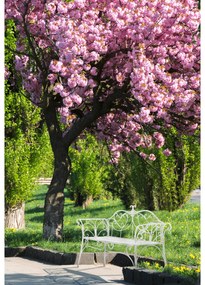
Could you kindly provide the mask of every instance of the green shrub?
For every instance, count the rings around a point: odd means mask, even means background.
[[[50,176],[52,165],[52,151],[49,143],[49,139],[44,126],[39,109],[29,102],[24,91],[21,86],[21,82],[14,71],[14,55],[10,49],[15,49],[16,35],[15,23],[10,20],[5,22],[7,27],[5,38],[5,63],[11,75],[8,80],[5,81],[5,196],[6,208],[13,207],[29,199],[34,189],[35,181],[37,177],[45,174]]]
[[[149,153],[153,152],[156,157],[156,161],[149,161],[142,158],[135,153],[123,154],[119,164],[117,168],[113,168],[110,177],[109,186],[110,190],[114,189],[114,193],[120,196],[125,206],[127,207],[131,204],[136,204],[138,207],[151,210],[164,209],[172,211],[182,206],[188,199],[191,191],[199,187],[200,183],[200,148],[199,143],[196,137],[184,136],[180,136],[174,129],[170,129],[169,135],[167,137],[165,148],[169,148],[173,153],[169,156],[165,156],[162,149],[148,149]]]
[[[108,174],[108,167],[106,163],[106,158],[105,151],[102,145],[99,145],[95,138],[91,135],[87,134],[85,139],[79,140],[74,147],[70,149],[70,155],[72,162],[69,190],[71,196],[75,201],[77,205],[82,205],[90,196],[94,199],[98,199],[106,195],[104,189],[104,182]]]

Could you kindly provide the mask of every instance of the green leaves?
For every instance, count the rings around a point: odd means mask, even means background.
[[[14,206],[21,202],[26,200],[31,194],[31,190],[33,189],[34,179],[35,178],[32,174],[32,169],[29,162],[30,154],[30,148],[23,136],[15,140],[9,140],[6,145],[5,152],[5,188],[6,192],[5,194],[6,204],[10,206]]]
[[[6,49],[5,57],[5,61],[6,65],[9,65],[9,62],[13,59],[14,55],[12,51],[16,49],[16,41],[15,34],[16,30],[15,25],[13,21],[14,20],[7,20],[5,24],[6,28],[5,41],[5,51]]]
[[[34,188],[36,178],[46,169],[51,169],[52,162],[52,158],[48,135],[46,135],[45,130],[42,126],[42,122],[40,110],[30,103],[24,95],[24,91],[21,87],[17,86],[15,80],[9,79],[5,84],[5,198],[7,206],[12,207],[24,201],[28,200],[31,195]],[[11,50],[15,49],[16,33],[15,25],[13,21],[10,20],[5,22],[7,27],[5,37],[5,63],[12,73],[12,79],[17,75],[13,71],[13,60],[14,56]]]
[[[113,174],[110,181],[111,186],[120,196],[125,206],[127,207],[131,204],[135,203],[138,207],[152,210],[157,209],[165,209],[171,211],[177,209],[186,202],[191,191],[199,187],[200,183],[200,148],[199,143],[196,137],[186,136],[180,136],[175,129],[170,129],[166,137],[166,146],[173,152],[169,157],[165,156],[162,149],[150,149],[155,155],[158,158],[148,164],[145,160],[132,153],[128,154],[123,154],[117,169],[113,169]]]
[[[71,181],[71,190],[74,194],[74,198],[78,193],[84,197],[93,196],[93,198],[99,197],[102,193],[104,189],[103,181],[104,181],[107,175],[108,168],[105,164],[106,162],[106,158],[103,152],[102,146],[100,146],[92,135],[87,134],[86,139],[78,141],[75,148],[70,148],[70,154],[72,162]]]

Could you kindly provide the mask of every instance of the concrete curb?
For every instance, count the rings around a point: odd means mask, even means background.
[[[38,247],[29,246],[27,247],[17,247],[15,248],[5,247],[5,257],[25,257],[36,260],[42,261],[53,264],[60,265],[73,265],[77,263],[78,257],[78,253],[61,253],[57,251],[43,249]],[[94,254],[92,253],[84,253],[82,256],[81,260],[81,264],[94,264]]]
[[[178,285],[176,284],[183,285],[193,285],[193,280],[188,278],[168,274],[168,273],[161,272],[157,272],[152,270],[144,269],[139,269],[132,267],[125,267],[124,266],[123,271],[124,280],[127,282],[138,285],[169,285],[167,284],[174,285]],[[197,280],[195,284],[195,285],[199,284],[199,280]]]
[[[9,247],[5,247],[5,257],[24,257],[45,262],[52,264],[61,265],[76,265],[78,259],[79,253],[61,253],[57,251],[43,249],[38,247],[30,246],[25,247],[19,247],[13,248]],[[130,266],[132,265],[130,260],[125,255],[118,253],[107,253],[106,259],[107,263],[121,267]],[[82,253],[81,260],[80,264],[92,264],[99,263],[99,264],[103,263],[103,253]],[[164,261],[158,260],[154,260],[149,258],[145,258],[139,257],[139,261],[146,261],[153,262],[155,261],[162,265]],[[133,259],[135,258],[131,255],[129,256]]]

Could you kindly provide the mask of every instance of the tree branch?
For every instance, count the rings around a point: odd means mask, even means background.
[[[50,138],[50,140],[53,152],[55,153],[57,144],[62,142],[62,132],[60,128],[59,122],[57,116],[57,111],[55,106],[52,101],[46,108],[43,108],[43,112],[48,130]]]
[[[22,16],[23,20],[23,25],[26,36],[28,40],[29,45],[32,51],[34,59],[35,60],[37,65],[42,72],[44,70],[40,60],[39,59],[34,46],[28,29],[25,17],[28,10],[28,8],[29,2],[25,4],[25,12]]]

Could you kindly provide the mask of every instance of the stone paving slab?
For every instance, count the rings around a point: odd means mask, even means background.
[[[58,284],[75,285],[115,285],[130,284],[123,280],[122,268],[120,267],[108,264],[105,268],[102,264],[86,265],[81,265],[78,267],[75,265],[59,265],[48,264],[24,258],[18,257],[6,257],[5,260],[5,285],[54,285]]]

